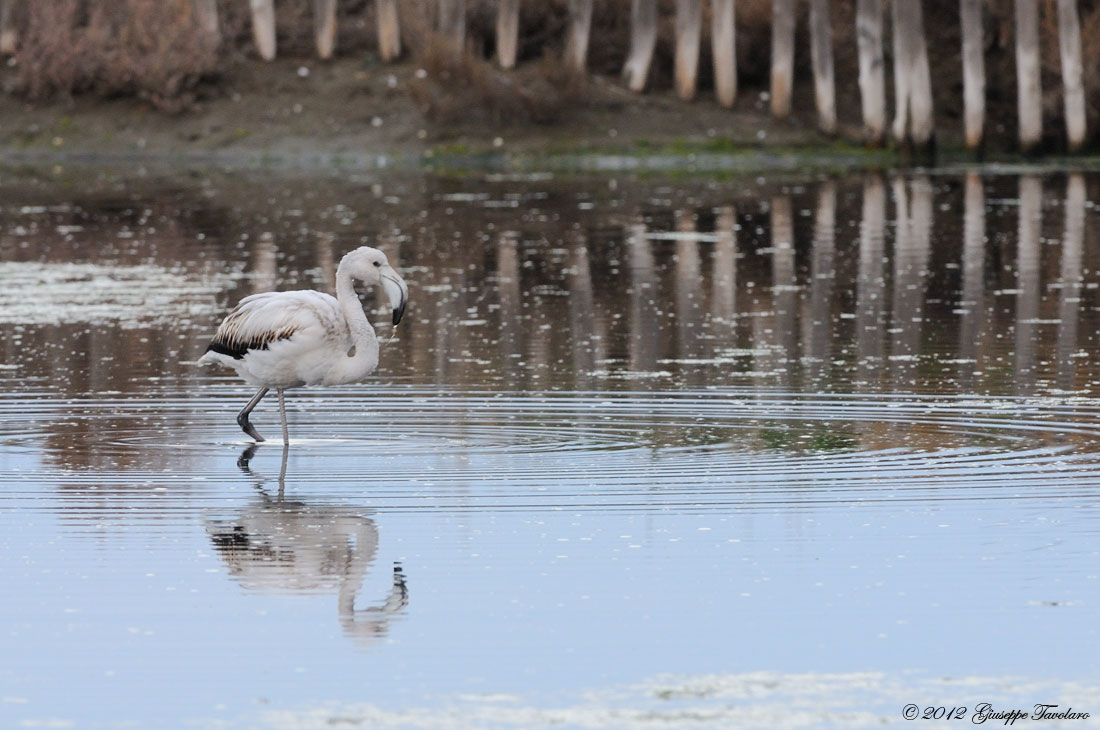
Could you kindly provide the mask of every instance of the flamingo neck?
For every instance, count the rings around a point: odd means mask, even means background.
[[[374,370],[378,361],[378,343],[374,329],[369,322],[354,288],[351,277],[339,266],[336,278],[337,299],[351,335],[350,357],[342,358],[337,366],[334,380],[341,382],[353,382],[365,376]]]

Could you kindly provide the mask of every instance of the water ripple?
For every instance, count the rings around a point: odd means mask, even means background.
[[[323,499],[368,495],[373,506],[401,509],[772,509],[777,507],[938,500],[1057,499],[1095,494],[1100,483],[1100,406],[1091,400],[762,393],[727,390],[670,393],[600,392],[495,393],[398,386],[385,393],[354,388],[296,393],[290,400],[291,438],[289,487]],[[33,472],[73,488],[157,494],[162,509],[181,496],[244,482],[229,457],[247,444],[232,418],[245,393],[237,388],[214,385],[187,392],[61,399],[11,395],[0,398],[0,451],[41,455]],[[254,465],[261,480],[279,471],[276,446],[260,448]],[[36,487],[25,470],[0,473],[6,494]],[[274,404],[266,404],[253,419],[270,437],[279,434]]]

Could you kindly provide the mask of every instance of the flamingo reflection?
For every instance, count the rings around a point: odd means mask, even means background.
[[[285,479],[288,451],[284,444],[277,494],[273,496],[264,488],[264,478],[252,471],[249,465],[258,447],[252,444],[238,458],[238,467],[254,480],[258,498],[231,518],[208,518],[206,528],[215,550],[225,562],[233,579],[249,591],[280,593],[321,593],[336,590],[339,621],[344,634],[365,646],[387,633],[391,622],[402,614],[409,601],[405,575],[399,563],[394,565],[392,585],[387,595],[364,608],[356,608],[356,600],[378,551],[379,532],[376,523],[359,508],[334,505],[313,505],[285,498]]]

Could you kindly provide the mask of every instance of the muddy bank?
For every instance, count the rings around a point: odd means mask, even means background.
[[[892,164],[896,155],[886,150],[864,150],[856,141],[857,129],[832,138],[814,132],[812,117],[776,121],[767,114],[766,98],[749,90],[733,112],[708,98],[685,104],[668,91],[634,95],[612,80],[596,76],[588,80],[582,101],[552,123],[495,124],[483,119],[443,124],[428,121],[410,90],[424,74],[412,63],[373,67],[353,58],[324,62],[301,58],[238,64],[220,86],[187,113],[167,116],[139,100],[79,97],[46,104],[32,104],[9,98],[0,124],[0,159],[8,163],[46,163],[62,161],[178,161],[238,166],[416,167],[421,166],[587,166],[595,157],[612,166],[731,167]]]

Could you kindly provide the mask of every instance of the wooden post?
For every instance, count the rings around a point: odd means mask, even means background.
[[[985,104],[985,88],[984,45],[982,27],[982,0],[960,0],[960,15],[962,39],[962,54],[964,93],[964,117],[966,144],[969,149],[975,150],[982,144],[984,124]]]
[[[250,0],[253,35],[260,57],[267,61],[275,60],[276,52],[276,38],[274,0]]]
[[[336,0],[314,0],[314,26],[316,47],[319,58],[326,60],[333,56],[336,34]]]
[[[216,0],[195,0],[194,8],[199,27],[216,43],[220,43],[220,33],[219,20]],[[0,11],[0,18],[12,4],[11,0],[0,0],[4,4],[4,9]],[[0,27],[4,24],[0,19]],[[0,30],[0,39],[3,34]]]
[[[1042,132],[1041,88],[1039,46],[1039,15],[1038,0],[1015,0],[1016,42],[1016,68],[1018,99],[1019,137],[1021,148],[1025,151],[1031,151],[1041,142]]]
[[[712,53],[716,95],[721,105],[728,108],[733,106],[736,99],[737,91],[735,24],[735,0],[711,0],[712,4]]]
[[[565,54],[565,63],[567,68],[575,73],[584,74],[586,69],[586,61],[593,9],[593,0],[569,0],[570,28]]]
[[[857,0],[857,41],[859,57],[859,85],[865,138],[870,145],[881,145],[884,141],[886,125],[885,64],[883,53],[883,0]]]
[[[1064,99],[1068,148],[1072,151],[1076,151],[1084,144],[1087,132],[1085,105],[1085,98],[1082,79],[1081,31],[1076,0],[1058,0],[1058,19],[1060,52],[1064,92]]]
[[[380,58],[384,62],[392,62],[401,55],[401,43],[398,4],[397,0],[376,0],[375,10],[376,14],[377,34]]]
[[[631,11],[631,44],[629,57],[623,69],[623,75],[629,89],[635,92],[641,92],[645,87],[649,69],[655,48],[657,31],[657,0],[632,0]]]
[[[701,0],[677,0],[675,20],[676,34],[675,69],[675,79],[678,96],[684,100],[690,100],[694,97],[696,90],[702,14]]]
[[[18,43],[18,34],[12,23],[12,13],[17,0],[0,0],[0,54],[14,54],[17,49]]]
[[[497,19],[496,32],[497,55],[500,66],[505,69],[515,68],[517,58],[520,11],[520,0],[500,0]]]
[[[908,139],[909,120],[910,76],[908,72],[912,62],[910,55],[912,47],[907,41],[905,27],[907,0],[894,0],[891,7],[892,17],[892,44],[894,52],[893,66],[895,115],[893,125],[893,135],[896,140],[903,141]]]
[[[836,110],[833,53],[829,0],[811,0],[810,12],[811,54],[815,86],[815,97],[819,118],[819,126],[824,133],[831,134],[836,131]]]
[[[923,28],[921,0],[894,0],[893,33],[895,52],[895,63],[894,67],[896,110],[894,134],[898,140],[912,143],[918,146],[926,146],[931,142],[934,131],[930,70],[927,55],[927,46]]]
[[[794,0],[772,0],[772,35],[770,92],[771,96],[771,111],[774,116],[785,119],[790,113],[793,77],[795,17],[795,7]]]
[[[926,148],[931,142],[934,135],[934,123],[932,89],[926,37],[923,24],[922,0],[903,0],[909,5],[908,16],[910,26],[907,30],[907,35],[911,48],[910,57],[912,61],[911,72],[910,92],[912,139],[916,146]]]
[[[466,12],[466,5],[465,0],[438,0],[438,29],[449,52],[456,56],[461,55],[465,50]]]

